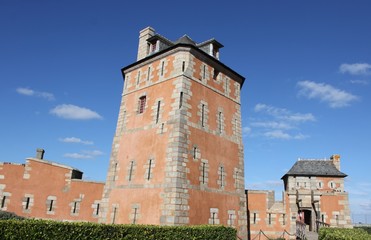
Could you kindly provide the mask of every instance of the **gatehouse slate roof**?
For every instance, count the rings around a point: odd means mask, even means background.
[[[313,176],[342,177],[346,177],[347,175],[336,168],[334,164],[331,160],[298,160],[292,167],[281,179],[283,179],[289,176]]]

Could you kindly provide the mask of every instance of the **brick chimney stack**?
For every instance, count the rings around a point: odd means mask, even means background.
[[[43,158],[45,151],[46,150],[42,149],[38,148],[36,151],[36,158],[39,159],[43,159]]]
[[[339,154],[335,154],[331,156],[330,159],[330,161],[331,159],[336,168],[340,171],[340,156]]]

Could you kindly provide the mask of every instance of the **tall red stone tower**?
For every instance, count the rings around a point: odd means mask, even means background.
[[[243,77],[219,61],[219,49],[224,46],[214,39],[200,43],[196,43],[186,35],[175,41],[171,41],[155,33],[154,29],[149,27],[140,31],[137,61],[122,69],[124,85],[116,131],[113,141],[112,150],[106,183],[103,195],[100,222],[111,223],[138,224],[180,225],[219,224],[236,227],[241,237],[246,238],[246,200],[244,192],[244,167],[241,131],[240,90],[244,81]]]

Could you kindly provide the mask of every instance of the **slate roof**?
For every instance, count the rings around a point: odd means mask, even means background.
[[[176,44],[180,43],[185,44],[190,44],[195,46],[196,44],[189,36],[185,35],[183,36],[173,43]]]
[[[342,177],[346,177],[347,175],[336,168],[334,164],[331,160],[298,160],[292,167],[281,179],[283,179],[289,176],[321,176]]]

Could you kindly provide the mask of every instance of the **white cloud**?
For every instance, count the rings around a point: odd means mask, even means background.
[[[88,141],[80,139],[81,138],[71,137],[67,137],[65,138],[60,138],[59,141],[67,143],[81,143],[86,145],[90,145],[95,144],[91,141]]]
[[[288,133],[281,130],[276,130],[272,131],[269,131],[264,133],[263,135],[266,137],[273,139],[278,139],[289,140],[291,139],[300,140],[308,138],[308,136],[301,134],[292,135]]]
[[[248,183],[246,187],[247,187],[247,189],[261,190],[262,189],[270,189],[280,187],[282,187],[282,181],[276,180],[268,180],[266,181],[260,182]]]
[[[68,153],[64,154],[64,157],[68,158],[79,159],[92,159],[97,156],[103,155],[103,152],[102,152],[98,150],[93,150],[91,151],[85,150],[81,152],[83,153]]]
[[[260,121],[256,122],[252,122],[251,125],[251,126],[256,127],[266,128],[275,129],[292,129],[293,127],[293,126],[287,123],[274,121],[266,121],[268,122]]]
[[[293,122],[299,122],[314,121],[316,120],[312,113],[307,113],[304,114],[300,113],[293,113],[290,111],[284,108],[279,108],[264,104],[259,103],[254,107],[255,112],[264,112],[279,119],[285,120]]]
[[[86,108],[77,106],[69,104],[61,104],[63,105],[59,105],[54,108],[50,110],[50,113],[57,116],[61,118],[77,120],[102,119],[102,118],[98,113]]]
[[[33,90],[29,88],[18,88],[17,87],[16,92],[22,95],[31,96],[40,97],[52,101],[50,100],[55,100],[54,94],[46,92],[41,92]]]
[[[341,73],[348,73],[354,75],[361,75],[370,74],[371,72],[371,64],[364,63],[360,63],[348,64],[345,63],[340,65],[339,69]]]
[[[349,106],[351,102],[360,99],[356,96],[343,90],[338,89],[328,84],[322,83],[317,83],[310,81],[301,81],[297,83],[300,88],[299,95],[305,96],[309,99],[319,99],[320,101],[328,103],[331,108],[339,108]]]
[[[363,85],[367,85],[370,83],[366,80],[350,80],[350,83],[355,84]]]
[[[251,122],[251,127],[260,128],[255,135],[262,136],[272,139],[293,140],[301,140],[310,137],[297,132],[300,125],[306,122],[312,122],[317,120],[311,113],[294,113],[284,108],[280,108],[260,103],[254,107],[255,112],[265,113],[273,118],[269,120],[257,120]]]
[[[103,152],[99,151],[100,150],[95,150],[89,151],[85,150],[87,151],[82,151],[83,153],[91,156],[98,156],[103,155]]]
[[[78,153],[67,153],[63,155],[65,156],[64,157],[68,158],[79,159],[90,159],[93,157],[90,155]]]

